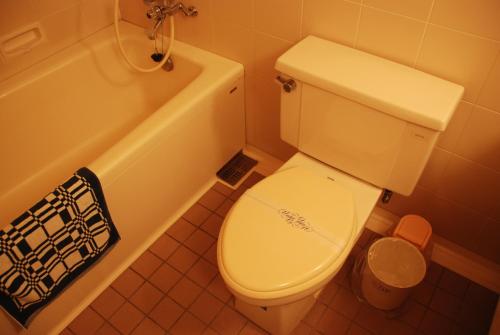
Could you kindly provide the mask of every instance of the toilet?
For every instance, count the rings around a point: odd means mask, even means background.
[[[284,86],[281,94],[280,135],[283,140],[298,148],[298,152],[277,171],[247,190],[230,210],[221,228],[217,248],[217,259],[221,276],[235,298],[235,308],[266,330],[273,334],[290,334],[312,307],[321,291],[340,269],[360,235],[377,201],[384,189],[404,195],[411,194],[428,160],[439,134],[444,131],[463,93],[463,87],[408,67],[341,45],[309,35],[278,58],[275,67]]]

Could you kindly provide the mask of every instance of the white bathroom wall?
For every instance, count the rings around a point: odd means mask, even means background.
[[[0,82],[18,72],[36,63],[54,53],[65,48],[104,27],[112,23],[112,0],[0,0],[0,47],[2,47],[6,37],[18,32],[22,32],[24,28],[38,22],[45,37],[44,41],[30,51],[16,56],[7,58],[0,56]]]

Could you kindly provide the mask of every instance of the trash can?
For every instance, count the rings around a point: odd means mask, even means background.
[[[409,295],[412,288],[419,284],[424,278],[426,271],[426,263],[424,258],[420,251],[412,244],[407,241],[400,238],[386,237],[378,240],[371,245],[367,253],[361,280],[361,290],[364,297],[371,305],[380,309],[387,310],[391,310],[400,306]]]

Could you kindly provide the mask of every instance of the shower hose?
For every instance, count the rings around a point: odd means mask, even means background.
[[[173,15],[169,15],[170,30],[169,45],[166,53],[163,57],[162,61],[157,65],[151,68],[145,68],[138,66],[131,61],[128,57],[123,47],[121,40],[119,29],[119,0],[114,0],[114,22],[115,34],[116,38],[119,48],[120,52],[126,61],[131,67],[137,71],[142,72],[153,72],[161,68],[166,62],[170,56],[173,45],[174,39],[174,22]]]

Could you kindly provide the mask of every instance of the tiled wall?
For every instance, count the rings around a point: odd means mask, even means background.
[[[272,82],[275,75],[273,67],[276,57],[305,35],[312,34],[370,52],[422,70],[463,85],[466,89],[464,97],[446,132],[442,135],[419,185],[411,197],[395,196],[389,205],[384,207],[397,214],[418,213],[430,220],[436,233],[500,264],[500,110],[500,0],[413,0],[409,1],[387,0],[184,0],[188,4],[197,6],[201,14],[196,19],[177,17],[177,38],[243,63],[246,70],[247,141],[252,144],[282,159],[286,159],[295,150],[279,140],[279,87]],[[144,8],[140,0],[121,0],[125,19],[144,25],[150,24],[144,17]]]
[[[0,0],[0,41],[3,41],[5,37],[22,30],[26,27],[38,22],[45,36],[45,42],[41,43],[31,51],[22,55],[7,59],[0,56],[0,81],[20,71],[79,40],[112,23],[112,0]]]

